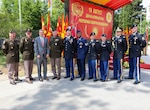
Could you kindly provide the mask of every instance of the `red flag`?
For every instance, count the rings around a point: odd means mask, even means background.
[[[62,14],[62,28],[61,37],[64,38],[65,34],[65,28],[64,30],[65,25],[64,18],[64,14]]]
[[[59,34],[60,36],[60,34],[62,30],[61,31],[61,26],[60,17],[58,17],[57,26],[57,30]]]
[[[64,29],[66,30],[69,24],[68,15],[66,15],[65,22],[65,28]]]
[[[51,32],[50,17],[50,13],[48,11],[47,20],[47,32],[46,36],[48,39],[49,40],[50,40]]]
[[[43,31],[45,27],[44,26],[44,16],[41,17],[41,19],[42,29]]]

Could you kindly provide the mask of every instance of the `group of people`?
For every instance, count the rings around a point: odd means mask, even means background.
[[[99,79],[103,82],[107,81],[107,79],[109,68],[109,61],[111,52],[113,47],[113,66],[114,70],[112,79],[116,79],[118,83],[121,83],[123,79],[122,68],[122,64],[124,57],[124,55],[127,50],[128,46],[126,38],[122,33],[123,29],[119,26],[116,31],[116,36],[112,38],[112,41],[106,39],[107,34],[102,34],[100,41],[95,39],[96,34],[93,32],[91,32],[89,41],[82,36],[82,33],[79,29],[77,32],[77,39],[72,36],[71,28],[66,28],[66,35],[64,39],[58,36],[57,30],[53,30],[52,35],[50,38],[50,42],[44,35],[44,32],[41,28],[39,31],[39,36],[34,39],[32,37],[32,31],[28,28],[25,34],[26,36],[20,39],[20,45],[15,38],[16,34],[12,29],[9,34],[9,39],[5,40],[2,47],[3,52],[6,56],[7,60],[6,60],[8,72],[8,77],[11,85],[16,85],[16,81],[23,81],[18,78],[18,75],[19,49],[21,53],[24,61],[24,69],[26,77],[26,82],[30,84],[35,80],[32,76],[34,53],[37,61],[38,77],[39,81],[47,80],[48,82],[49,78],[47,76],[47,59],[50,57],[51,66],[53,74],[54,75],[52,79],[57,79],[58,81],[61,77],[61,58],[63,54],[65,64],[66,72],[66,76],[63,78],[70,78],[70,81],[74,80],[75,77],[74,72],[74,59],[78,60],[77,61],[78,71],[78,78],[81,78],[82,82],[85,78],[86,69],[85,67],[86,61],[86,57],[88,59],[87,63],[88,63],[89,76],[88,80],[93,79],[94,83]],[[129,49],[129,76],[125,79],[131,79],[135,78],[134,84],[140,83],[140,58],[142,49],[146,46],[146,42],[144,37],[138,31],[137,25],[132,25],[132,34],[128,37]],[[97,65],[97,59],[100,60],[100,78],[96,77]],[[43,65],[43,76],[41,73],[41,68]],[[133,76],[135,72],[135,77]]]

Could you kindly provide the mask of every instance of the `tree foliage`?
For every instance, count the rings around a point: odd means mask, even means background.
[[[19,11],[18,0],[2,0],[2,3],[0,15],[0,29],[1,27],[0,33],[0,37],[8,37],[8,32],[12,29],[16,31],[18,36],[19,36],[20,30],[19,13]],[[35,30],[40,28],[41,26],[41,21],[42,5],[44,3],[40,1],[42,0],[20,0],[21,2],[21,11],[22,19],[21,32],[22,36],[24,35],[24,31],[28,28],[34,29]]]
[[[140,17],[142,13],[143,9],[143,8],[142,4],[141,6],[142,0],[134,0],[132,3],[118,10],[120,11],[119,13],[115,13],[115,17],[117,17],[113,20],[115,20],[114,23],[115,24],[114,28],[117,28],[115,27],[120,26],[124,28],[125,30],[127,26],[128,27],[131,27],[132,24],[139,24],[140,22]]]

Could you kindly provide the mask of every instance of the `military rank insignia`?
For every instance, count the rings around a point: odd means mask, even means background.
[[[81,41],[79,44],[80,49],[81,47],[82,49],[83,44]]]

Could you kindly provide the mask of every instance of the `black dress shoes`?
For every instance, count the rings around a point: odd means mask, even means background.
[[[117,83],[121,83],[122,81],[123,80],[118,80]]]
[[[81,81],[84,81],[84,78],[81,78]]]
[[[88,80],[94,79],[93,78],[93,77],[89,77]]]
[[[21,82],[22,80],[18,78],[16,78],[15,81]]]
[[[51,79],[56,79],[58,77],[55,76]]]
[[[75,78],[70,78],[70,81],[73,81],[74,79]]]
[[[60,80],[60,75],[58,78],[57,76],[57,80]]]
[[[30,80],[35,81],[36,79],[31,77]]]
[[[139,84],[141,82],[139,81],[135,81],[134,84]]]
[[[69,78],[71,76],[66,76],[63,78]]]
[[[99,80],[95,79],[92,81],[95,82]]]

